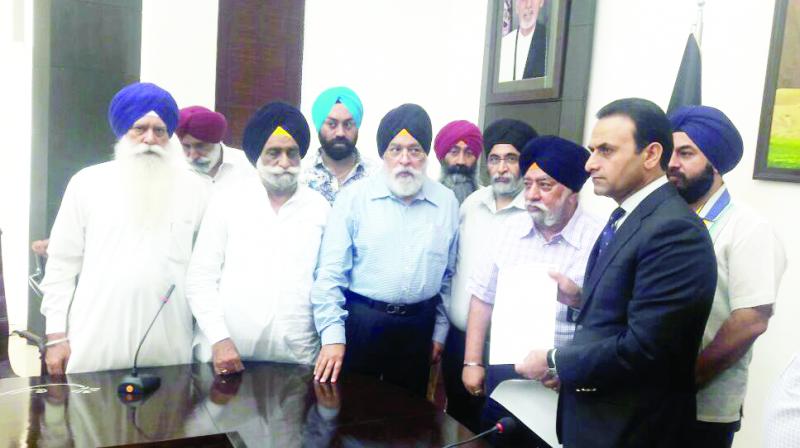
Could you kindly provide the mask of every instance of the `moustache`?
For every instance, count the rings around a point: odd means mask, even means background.
[[[529,212],[532,212],[538,210],[546,213],[549,212],[549,208],[539,202],[526,202],[526,207]]]

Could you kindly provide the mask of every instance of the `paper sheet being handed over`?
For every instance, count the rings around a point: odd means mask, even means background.
[[[554,346],[555,322],[557,307],[557,282],[547,274],[554,269],[547,264],[535,263],[529,263],[510,267],[501,266],[498,273],[495,298],[491,322],[489,364],[512,364],[521,363],[532,349],[548,349]]]

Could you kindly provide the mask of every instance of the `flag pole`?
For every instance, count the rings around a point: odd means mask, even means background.
[[[702,46],[703,17],[703,8],[705,4],[706,0],[697,0],[697,5],[698,7],[696,19],[692,32],[695,36],[698,44],[698,48]]]

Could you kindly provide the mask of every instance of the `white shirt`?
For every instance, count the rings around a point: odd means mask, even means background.
[[[187,276],[187,297],[199,327],[195,341],[195,358],[204,362],[211,359],[211,345],[230,336],[236,345],[242,359],[279,361],[312,364],[320,346],[314,325],[309,297],[321,239],[330,206],[320,194],[300,184],[297,191],[275,214],[265,189],[257,180],[235,189],[220,190],[211,198],[198,238]]]
[[[209,194],[223,188],[227,188],[232,185],[236,185],[241,179],[254,179],[258,182],[258,174],[254,167],[247,158],[242,150],[226,146],[220,142],[222,154],[221,153],[222,161],[214,177],[194,171],[205,181]]]
[[[769,223],[756,213],[732,201],[727,208],[710,225],[709,230],[714,246],[717,263],[718,279],[713,303],[703,336],[702,347],[708,346],[733,310],[771,304],[775,303],[781,279],[786,267],[786,258],[784,249]],[[747,386],[748,368],[752,355],[752,347],[748,352],[699,391],[697,395],[697,418],[701,421],[723,423],[738,421]],[[726,189],[723,185],[706,203],[699,213],[701,217],[706,215]]]
[[[196,192],[203,189],[202,183],[187,168],[177,180],[174,189],[175,196],[168,223],[154,229],[147,229],[132,223],[128,216],[129,204],[120,200],[124,193],[118,162],[113,161],[85,168],[73,176],[68,185],[51,232],[46,275],[41,285],[44,295],[41,311],[46,316],[46,334],[67,331],[71,352],[65,373],[131,368],[139,342],[156,313],[169,286],[175,283],[176,289],[153,326],[139,356],[139,366],[173,365],[191,362],[192,317],[184,296],[185,273],[190,257],[194,232],[199,226],[205,204],[205,196]]]
[[[479,266],[488,256],[493,242],[508,229],[506,227],[510,217],[528,214],[525,205],[524,193],[520,192],[507,207],[497,211],[494,192],[492,187],[483,187],[469,195],[460,206],[459,217],[459,235],[456,271],[452,280],[452,296],[446,308],[450,323],[465,332],[471,297],[467,289],[467,283],[474,269]]]
[[[763,446],[767,448],[797,448],[800,444],[800,354],[795,354],[790,364],[781,375],[774,386],[765,406],[764,425],[765,444]]]
[[[503,82],[517,80],[522,80],[532,40],[534,35],[533,31],[526,36],[515,29],[503,37],[501,43],[501,50],[498,75],[498,82]],[[516,55],[516,72],[515,74],[514,65],[515,53]],[[516,54],[515,52],[515,42],[516,43]],[[517,41],[517,35],[519,36]]]
[[[619,206],[626,212],[616,223],[616,229],[620,228],[622,224],[646,197],[668,182],[667,176],[660,176],[639,190],[635,192],[622,202]]]

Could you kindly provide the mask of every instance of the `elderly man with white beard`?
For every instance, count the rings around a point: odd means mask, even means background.
[[[215,373],[225,375],[243,371],[242,360],[271,361],[311,365],[319,352],[319,340],[314,326],[309,296],[319,248],[330,206],[323,196],[298,182],[301,159],[309,147],[309,126],[300,111],[288,104],[276,102],[263,106],[251,118],[244,132],[243,145],[247,158],[257,168],[261,181],[241,182],[238,187],[220,190],[211,199],[201,227],[187,276],[187,297],[196,319],[195,358],[202,362],[212,361]]]
[[[140,366],[183,364],[191,361],[192,317],[184,296],[184,279],[191,252],[194,233],[199,226],[205,205],[205,197],[195,193],[204,186],[184,161],[180,146],[169,141],[178,122],[178,108],[171,95],[156,85],[136,82],[117,93],[109,106],[108,116],[111,127],[118,139],[115,148],[115,160],[85,168],[73,176],[68,185],[51,232],[47,272],[41,286],[44,294],[41,310],[46,318],[47,349],[46,360],[48,373],[55,374],[130,368],[139,344],[171,285],[176,289],[151,329],[138,357]]]
[[[559,284],[559,305],[554,318],[556,322],[554,338],[555,347],[559,347],[571,341],[576,325],[567,317],[570,313],[565,295],[571,292],[564,285],[582,285],[586,264],[595,241],[604,225],[579,207],[579,191],[589,176],[583,167],[589,156],[588,150],[570,141],[554,136],[542,136],[529,141],[523,148],[519,161],[519,171],[523,174],[525,203],[529,216],[518,215],[504,222],[504,230],[498,234],[488,256],[472,273],[466,288],[471,300],[467,324],[463,374],[464,387],[472,394],[489,396],[499,383],[509,378],[521,378],[515,371],[515,365],[492,365],[486,368],[484,346],[494,304],[498,275],[503,269],[530,263],[548,264],[553,271],[551,275]],[[510,446],[538,446],[539,442],[535,435],[520,424],[518,430],[494,442],[506,443]],[[482,427],[489,427],[500,418],[509,414],[497,401],[487,398],[482,415]],[[537,301],[556,299],[531,292],[530,299]],[[551,378],[544,383],[555,388],[558,384],[557,379]]]
[[[526,123],[513,119],[498,119],[487,126],[483,135],[490,186],[480,189],[467,197],[460,207],[459,239],[456,269],[452,283],[452,296],[447,311],[451,325],[442,359],[442,369],[447,397],[447,412],[475,433],[482,432],[479,420],[484,401],[483,396],[474,396],[465,389],[462,381],[467,319],[471,298],[466,289],[468,279],[474,269],[487,258],[492,242],[496,240],[495,236],[501,234],[507,221],[518,215],[527,216],[519,159],[521,151],[526,143],[537,136],[536,131]]]
[[[377,135],[377,146],[384,163],[383,175],[377,174],[340,193],[331,212],[321,246],[319,263],[311,295],[315,323],[323,345],[315,367],[315,380],[335,382],[341,369],[377,377],[406,389],[419,396],[425,396],[431,362],[440,358],[449,326],[442,301],[449,299],[451,277],[454,269],[458,226],[458,203],[452,191],[424,176],[432,135],[430,117],[419,105],[404,104],[386,114],[380,123]]]

